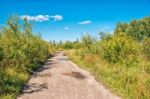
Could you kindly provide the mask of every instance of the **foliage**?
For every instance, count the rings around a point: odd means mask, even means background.
[[[94,42],[95,38],[88,34],[86,34],[82,36],[81,41],[83,45],[83,47],[84,47],[88,49],[90,49],[90,44],[91,46]]]
[[[111,38],[111,34],[109,33],[103,32],[99,32],[100,40],[107,39],[107,40]]]
[[[68,41],[67,41],[63,44],[63,48],[66,49],[72,49],[73,47],[73,46],[72,42]]]
[[[140,20],[132,20],[129,24],[125,23],[118,23],[117,25],[114,33],[116,34],[124,32],[125,33],[129,36],[135,37],[134,38],[139,42],[143,41],[143,40],[148,37],[149,39],[150,35],[150,17],[146,17]]]
[[[49,52],[49,46],[48,42],[44,41],[41,37],[32,33],[32,27],[31,23],[28,22],[27,19],[24,19],[24,22],[20,22],[19,17],[15,15],[11,15],[7,22],[8,26],[5,27],[1,30],[0,35],[0,80],[0,98],[5,98],[5,96],[8,97],[15,98],[17,94],[19,94],[21,90],[22,85],[26,82],[30,73],[29,71],[35,69],[39,68],[39,63],[43,63],[48,56]],[[19,24],[22,23],[24,24]]]
[[[124,32],[126,32],[126,30],[128,26],[128,24],[126,23],[122,23],[118,22],[116,26],[115,31],[116,34]]]
[[[138,43],[131,38],[122,33],[123,34],[119,33],[118,35],[115,35],[111,37],[112,38],[108,40],[106,39],[107,40],[104,39],[100,44],[101,49],[101,53],[102,57],[104,57],[107,61],[111,63],[112,61],[112,63],[123,62],[125,60],[129,60],[126,62],[133,61],[131,62],[135,61],[135,59],[138,55],[139,51],[138,53],[139,48]]]
[[[93,37],[90,35],[83,36],[80,41],[83,41],[78,43],[83,45],[79,47],[81,48],[69,50],[67,52],[70,58],[71,59],[78,64],[83,68],[88,70],[94,74],[97,79],[104,83],[104,85],[105,85],[110,88],[119,95],[123,98],[128,99],[149,99],[150,97],[150,60],[149,62],[150,56],[150,17],[147,17],[140,20],[134,20],[129,23],[118,23],[114,32],[115,33],[111,35],[107,33],[101,32],[99,34],[101,39],[97,40],[93,40]]]

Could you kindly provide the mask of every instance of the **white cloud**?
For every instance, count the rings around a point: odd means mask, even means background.
[[[48,15],[41,15],[33,16],[27,15],[23,15],[19,17],[22,19],[26,18],[30,21],[34,21],[38,22],[49,21],[51,19],[54,21],[59,21],[63,20],[63,16],[59,15],[50,15],[52,16]]]
[[[77,24],[84,24],[82,25],[93,23],[89,20],[85,20],[85,21],[80,22]]]
[[[38,22],[49,21],[49,15],[42,15],[32,16],[26,15],[22,15],[21,18],[22,19],[26,18],[30,21],[37,21]]]
[[[65,27],[64,30],[69,30],[69,27]]]
[[[49,17],[54,19],[54,21],[59,21],[63,20],[63,16],[59,15],[53,15]]]

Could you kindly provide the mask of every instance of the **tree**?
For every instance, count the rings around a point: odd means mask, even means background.
[[[132,20],[129,24],[125,23],[123,23],[123,24],[119,22],[118,24],[117,22],[117,25],[115,29],[115,32],[113,33],[118,34],[123,32],[129,36],[133,37],[133,38],[139,42],[142,42],[145,38],[149,37],[147,38],[150,38],[150,17],[146,17],[140,20]]]
[[[103,32],[99,32],[100,40],[104,40],[105,39],[109,40],[111,38],[111,34],[109,33]]]
[[[126,32],[126,27],[127,29],[128,25],[127,23],[122,23],[118,22],[116,28],[115,27],[115,32],[114,33],[116,34],[124,32]]]
[[[63,44],[63,48],[66,49],[72,49],[74,45],[73,46],[73,42],[69,41],[67,41]]]
[[[95,38],[88,34],[86,34],[82,36],[81,40],[84,47],[90,49],[90,45],[92,45],[94,43],[95,39]]]
[[[29,36],[31,36],[32,32],[32,24],[28,22],[27,18],[24,18],[24,22],[23,26],[24,32],[25,33]]]

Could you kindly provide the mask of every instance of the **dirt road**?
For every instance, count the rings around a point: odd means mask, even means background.
[[[54,57],[50,59],[45,63],[44,67],[40,69],[37,73],[39,74],[37,75],[33,75],[26,86],[23,91],[23,94],[18,97],[17,99],[120,99],[119,97],[113,94],[102,85],[96,81],[92,75],[88,72],[83,70],[73,63],[67,59],[67,57],[63,55],[63,52],[59,52],[61,53],[57,53]]]

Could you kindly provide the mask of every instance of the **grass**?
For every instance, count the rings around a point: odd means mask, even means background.
[[[73,61],[79,65],[80,67],[89,71],[94,75],[97,80],[101,81],[104,85],[110,89],[115,93],[121,97],[125,99],[150,99],[150,71],[149,73],[150,62],[140,58],[141,60],[141,62],[137,64],[138,65],[132,67],[128,67],[124,64],[110,64],[97,55],[91,54],[86,54],[83,58],[79,53],[74,50],[69,50],[71,51],[67,51],[67,53],[72,61]]]
[[[14,99],[16,98],[16,94],[17,96],[21,91],[22,87],[26,82],[28,80],[29,76],[27,73],[23,72],[17,72],[19,71],[13,68],[7,68],[2,72],[4,73],[2,78],[1,79],[1,84],[0,88],[1,86],[0,91],[1,91],[0,95],[0,98],[5,99]]]
[[[28,80],[31,74],[29,71],[21,71],[16,68],[12,67],[8,67],[10,68],[0,68],[1,70],[0,75],[4,75],[2,76],[0,76],[1,80],[0,78],[0,99],[16,99],[17,97],[21,92],[23,87]],[[31,64],[34,66],[33,71],[35,71],[41,67],[42,67],[42,64],[40,63],[38,64],[33,64],[35,65]]]

